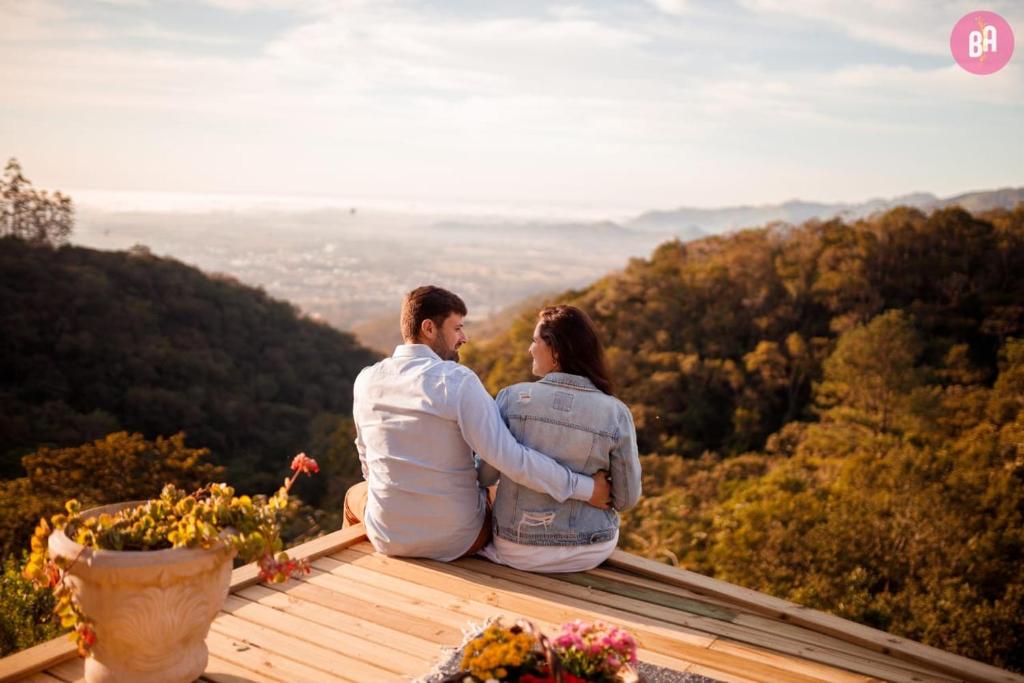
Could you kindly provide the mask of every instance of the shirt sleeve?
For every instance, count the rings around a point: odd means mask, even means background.
[[[500,479],[500,472],[492,465],[480,458],[478,454],[474,454],[478,471],[478,479],[481,485],[485,487],[493,485]],[[495,400],[500,416],[504,425],[508,428],[507,406],[508,408],[508,388],[506,387],[499,392]]]
[[[353,384],[353,423],[355,427],[356,436],[354,440],[360,462],[362,475],[364,480],[368,480],[368,469],[366,461],[366,447],[361,435],[358,420],[356,417],[356,406],[359,401],[360,385],[360,380],[362,372]]]
[[[572,498],[587,501],[593,495],[593,479],[588,476],[581,476],[541,453],[522,445],[514,438],[500,415],[498,407],[475,374],[470,372],[461,383],[456,398],[456,414],[460,431],[467,443],[483,461],[499,471],[502,476],[534,490],[547,494],[559,502]]]
[[[627,510],[636,504],[641,494],[641,474],[635,428],[631,412],[627,406],[622,405],[619,421],[619,439],[610,453],[610,468],[612,507],[618,511]]]
[[[362,439],[358,423],[354,421],[356,434],[354,442],[357,450],[360,462],[362,475],[364,480],[368,480],[368,469],[366,461],[366,448]]]

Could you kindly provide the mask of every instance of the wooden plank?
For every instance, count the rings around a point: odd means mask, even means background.
[[[864,681],[868,676],[882,676],[895,681],[910,683],[921,680],[920,676],[913,672],[909,672],[898,666],[867,659],[849,658],[799,643],[779,643],[774,635],[748,629],[738,635],[768,651],[782,650],[794,655],[789,668],[795,671],[814,676],[825,676],[832,680]],[[526,584],[520,588],[535,588],[538,583],[556,581],[552,577],[542,576],[498,566],[477,560],[462,560],[456,564],[462,565],[480,562],[483,569],[499,576],[509,576]],[[333,559],[348,559],[357,563],[361,554],[370,557],[382,557],[374,554],[369,544],[361,544],[334,554]],[[635,602],[631,609],[636,613],[651,615],[678,622],[673,613],[654,615],[650,606]],[[588,592],[580,594],[577,587],[577,597],[591,601],[600,597],[600,593]],[[859,674],[851,673],[850,670],[859,671]],[[841,672],[836,667],[847,670]],[[735,631],[729,635],[737,635]]]
[[[23,683],[62,683],[62,680],[45,672],[37,672],[19,680]]]
[[[288,584],[275,584],[267,586],[274,590],[309,601],[339,612],[361,618],[376,624],[390,627],[440,645],[454,646],[459,644],[463,638],[461,628],[453,628],[435,621],[410,615],[364,600],[337,593],[326,586],[301,581]]]
[[[834,669],[842,669],[842,673],[830,673],[839,681],[844,675],[853,680],[862,680],[866,677],[880,677],[899,683],[915,683],[929,676],[935,681],[951,681],[956,679],[941,677],[933,672],[925,674],[897,660],[881,660],[878,654],[862,649],[859,654],[824,648],[801,639],[790,638],[782,629],[763,629],[752,628],[741,623],[716,621],[694,616],[676,617],[671,609],[666,613],[663,607],[654,604],[644,609],[642,602],[633,605],[610,597],[606,592],[590,590],[585,592],[571,581],[560,587],[556,578],[521,571],[473,558],[460,560],[457,564],[468,566],[477,571],[518,582],[532,587],[539,586],[568,595],[652,616],[695,629],[706,631],[730,640],[785,654],[796,660],[793,669],[815,676],[815,663]]]
[[[822,675],[826,673],[837,680],[864,680],[865,675],[883,675],[901,683],[914,683],[917,679],[900,668],[864,658],[860,659],[844,655],[809,644],[790,640],[773,633],[760,631],[732,622],[710,619],[696,615],[681,614],[663,605],[653,605],[637,599],[588,588],[550,576],[543,576],[498,565],[479,559],[465,559],[458,562],[477,571],[531,586],[542,587],[558,593],[637,613],[649,615],[667,622],[707,632],[719,636],[789,655],[792,662],[791,669],[813,675]],[[835,668],[845,670],[838,673]]]
[[[723,683],[756,683],[754,679],[748,678],[741,675],[723,671],[706,666],[695,664],[686,671],[690,673],[707,677]]]
[[[473,618],[480,623],[496,615],[492,605],[469,600],[452,603],[450,594],[426,586],[421,582],[414,582],[392,578],[385,574],[355,566],[348,562],[330,561],[334,558],[322,558],[315,562],[314,566],[332,568],[332,573],[350,578],[353,582],[367,585],[366,581],[381,592],[374,594],[377,600],[386,602],[386,594],[391,593],[426,601],[432,604],[447,604],[459,611],[460,619]],[[638,653],[646,662],[678,671],[685,671],[691,662],[641,648]],[[560,624],[539,619],[535,614],[526,614],[503,608],[502,616],[507,625],[518,619],[526,619],[549,634],[559,631]]]
[[[574,607],[567,607],[562,595],[556,592],[548,592],[543,585],[544,575],[526,574],[537,581],[524,584],[509,582],[505,577],[496,577],[467,568],[460,563],[443,564],[425,560],[390,558],[374,553],[361,553],[350,549],[333,554],[331,559],[342,558],[351,564],[373,569],[378,572],[406,579],[414,584],[452,594],[451,586],[457,585],[462,587],[458,594],[494,607],[500,598],[505,598],[500,605],[505,609],[512,609],[536,617],[543,613],[546,620],[557,625],[580,617],[580,612],[575,606],[583,607],[592,615],[597,606],[589,600],[590,595],[584,600],[577,600],[572,603]],[[717,636],[692,629],[684,628],[673,632],[676,636],[700,647],[708,646]],[[650,617],[645,608],[635,613],[624,615],[628,618],[645,618],[656,628],[669,625]],[[488,589],[497,586],[502,590]]]
[[[346,577],[355,583],[359,583],[417,600],[425,601],[433,605],[445,605],[461,614],[476,618],[481,622],[494,614],[493,606],[486,603],[480,603],[473,599],[452,603],[450,595],[444,591],[426,586],[420,581],[415,582],[391,577],[377,570],[359,566],[359,562],[364,560],[365,554],[356,552],[343,551],[316,561],[313,566],[329,571],[334,575]],[[513,613],[505,606],[506,623],[515,618],[526,618],[549,633],[553,633],[559,630],[561,622],[540,621],[535,614]],[[650,652],[645,661],[683,672],[691,662]],[[824,673],[833,674],[832,670],[819,667]],[[857,677],[849,680],[863,680]],[[350,561],[342,561],[337,558],[342,558]]]
[[[738,613],[732,621],[736,624],[746,626],[766,634],[781,635],[792,641],[804,643],[855,658],[849,661],[865,660],[877,662],[880,653],[832,636],[757,614],[745,613]],[[624,583],[701,602],[709,599],[680,587],[612,569],[598,569],[583,572],[583,576],[596,575],[607,581]],[[935,671],[922,665],[886,657],[885,665],[905,672],[911,675],[937,677]],[[708,604],[726,606],[725,602],[713,600]],[[935,680],[953,681],[958,679],[942,676]],[[853,665],[845,668],[857,669]]]
[[[264,649],[257,644],[249,642],[244,638],[221,632],[211,628],[206,641],[212,655],[245,670],[281,683],[304,682],[314,683],[326,681],[344,681],[345,679],[282,656],[275,652]]]
[[[838,678],[814,677],[707,649],[714,639],[679,627],[672,627],[653,618],[607,609],[595,611],[592,603],[563,596],[552,595],[548,599],[539,591],[532,595],[524,586],[493,577],[478,574],[453,564],[445,565],[430,561],[388,558],[377,555],[364,555],[365,561],[382,563],[383,570],[397,576],[404,574],[410,580],[461,595],[478,595],[483,591],[489,596],[487,601],[503,609],[507,608],[558,624],[575,618],[596,619],[613,622],[630,630],[646,648],[677,658],[709,665],[722,670],[741,673],[753,679],[767,682],[842,680],[842,672],[836,672]]]
[[[710,605],[662,591],[656,591],[649,588],[633,585],[587,572],[548,574],[551,578],[587,588],[604,591],[643,602],[726,622],[733,622],[738,615],[737,610]]]
[[[607,621],[607,614],[600,614],[594,610],[595,605],[588,602],[567,599],[562,596],[472,571],[454,564],[445,564],[424,560],[389,558],[378,554],[350,555],[348,550],[331,557],[350,557],[349,561],[395,577],[407,579],[413,584],[474,600],[505,610],[510,610],[557,625],[581,617],[602,617]],[[642,620],[654,630],[663,632],[662,636],[705,649],[716,637],[689,629],[666,629],[667,624],[641,614],[624,614],[623,618]]]
[[[607,562],[611,566],[681,586],[689,590],[727,601],[744,608],[846,640],[885,654],[927,666],[940,673],[965,679],[974,683],[1024,683],[1024,677],[995,667],[931,647],[787,601],[685,570],[666,565],[617,550]]]
[[[314,570],[312,574],[305,578],[304,582],[329,588],[347,599],[362,599],[374,609],[382,607],[398,611],[402,616],[410,615],[429,622],[448,627],[449,632],[457,634],[455,642],[461,642],[462,629],[466,621],[466,616],[452,613],[458,607],[452,599],[446,605],[434,605],[422,600],[404,598],[387,592],[370,590],[362,585],[324,571]]]
[[[276,683],[279,679],[267,676],[259,671],[253,671],[221,658],[211,652],[203,678],[218,683],[241,683],[246,680],[255,683]]]
[[[417,636],[323,606],[314,602],[297,597],[294,593],[282,593],[261,585],[255,585],[242,590],[237,595],[306,620],[311,625],[325,626],[360,639],[378,643],[388,643],[401,642],[403,650],[412,655],[431,661],[436,658],[439,651],[439,645]]]
[[[373,596],[393,595],[420,606],[426,605],[432,614],[437,615],[439,611],[454,613],[449,616],[452,622],[462,628],[466,625],[467,620],[482,621],[493,615],[493,607],[473,597],[464,598],[455,596],[448,592],[398,578],[346,561],[339,561],[333,557],[325,557],[316,561],[313,566],[324,572],[343,579],[354,585],[373,588]],[[362,555],[354,556],[361,559]]]
[[[366,540],[365,527],[360,523],[349,527],[330,533],[308,542],[287,550],[289,556],[293,559],[300,560],[304,559],[309,561],[362,541]],[[232,573],[231,584],[231,592],[260,582],[258,565],[254,562],[235,569]]]
[[[898,671],[902,679],[913,681],[925,680],[940,683],[955,683],[963,679],[939,672],[922,664],[900,659],[789,623],[774,620],[758,615],[746,615],[740,614],[735,623],[755,629],[763,633],[784,637],[791,641],[804,643],[823,652],[827,652],[836,665],[884,678],[893,679]]]
[[[77,656],[76,647],[66,635],[59,637],[16,653],[0,660],[0,683],[18,680],[26,676],[45,670],[60,662]]]
[[[304,641],[367,663],[397,674],[419,674],[429,669],[431,662],[430,658],[417,657],[407,652],[402,638],[384,645],[335,630],[329,627],[310,628],[310,623],[301,618],[246,599],[239,596],[230,596],[225,604],[223,611],[245,620],[285,634],[292,634]]]
[[[262,649],[322,671],[322,679],[327,680],[330,676],[358,681],[401,681],[402,677],[394,673],[325,647],[315,644],[296,636],[290,636],[276,630],[222,612],[215,620],[211,628],[224,635],[243,640]]]
[[[76,656],[76,657],[63,661],[48,669],[47,672],[69,683],[79,683],[85,680],[85,659]]]
[[[734,604],[705,595],[690,591],[680,586],[670,585],[654,579],[616,569],[606,564],[602,564],[596,568],[589,570],[584,574],[608,578],[620,582],[661,591],[698,601],[708,605],[716,606],[735,611],[736,607]]]

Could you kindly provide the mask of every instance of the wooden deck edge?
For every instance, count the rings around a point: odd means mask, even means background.
[[[0,683],[12,682],[47,669],[66,660],[77,656],[77,648],[65,634],[56,638],[0,659]],[[346,548],[365,539],[365,529],[362,524],[358,524],[317,538],[288,550],[289,556],[293,559],[313,560]],[[250,563],[232,571],[230,593],[260,582],[257,563]]]
[[[365,527],[361,523],[322,536],[287,550],[291,559],[312,561],[321,557],[344,549],[354,544],[366,539]],[[231,580],[230,593],[260,582],[259,571],[256,563],[251,563],[233,570]]]
[[[1024,677],[988,664],[951,653],[791,602],[690,571],[617,550],[606,563],[616,568],[645,576],[701,594],[719,599],[759,614],[792,624],[900,659],[929,667],[945,674],[962,678],[973,683],[1024,683]]]
[[[15,681],[43,670],[76,656],[76,646],[65,634],[53,639],[27,649],[15,653],[0,660],[0,683]]]

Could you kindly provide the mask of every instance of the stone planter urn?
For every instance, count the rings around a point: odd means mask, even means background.
[[[195,680],[207,667],[208,653],[205,641],[211,622],[222,607],[229,589],[234,551],[225,546],[208,549],[177,548],[148,551],[116,551],[87,548],[71,540],[60,530],[51,533],[48,544],[51,556],[76,560],[67,575],[83,611],[95,624],[96,641],[85,663],[85,680],[89,683],[183,683]],[[82,513],[85,518],[115,512],[144,502],[137,501],[98,507]]]

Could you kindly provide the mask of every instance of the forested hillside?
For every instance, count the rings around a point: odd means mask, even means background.
[[[991,382],[1002,342],[1024,330],[1024,209],[974,216],[956,208],[940,210],[928,216],[911,209],[894,209],[874,219],[849,225],[838,220],[758,229],[688,243],[666,242],[648,259],[635,259],[621,272],[611,274],[586,289],[551,299],[582,306],[602,328],[621,395],[634,411],[642,452],[698,456],[708,449],[728,456],[759,448],[786,422],[809,414],[811,388],[838,335],[888,309],[900,309],[913,317],[923,339],[922,363],[936,367],[955,344],[967,344],[967,357]],[[492,391],[530,377],[528,347],[536,312],[526,312],[515,321],[506,334],[484,344],[467,346],[466,358]]]
[[[1024,670],[1024,340],[1024,205],[1014,210],[972,215],[955,207],[926,214],[903,207],[857,223],[811,221],[799,227],[771,226],[684,244],[672,241],[585,289],[551,299],[590,311],[603,332],[621,397],[633,410],[644,460],[645,499],[624,520],[623,544],[626,548],[1005,667]],[[526,313],[501,336],[463,354],[492,391],[530,377],[528,347],[536,313]]]
[[[0,239],[0,475],[7,479],[23,475],[21,457],[43,446],[60,447],[78,446],[124,429],[151,438],[185,432],[188,446],[210,449],[210,462],[225,466],[228,480],[246,491],[267,491],[279,484],[286,459],[300,450],[324,451],[333,433],[350,422],[351,384],[359,370],[377,358],[348,335],[299,316],[294,306],[226,277],[209,276],[176,260],[154,257],[144,247],[127,252],[106,252],[80,248],[35,246],[13,237]],[[316,502],[319,491],[306,489],[306,497]]]

